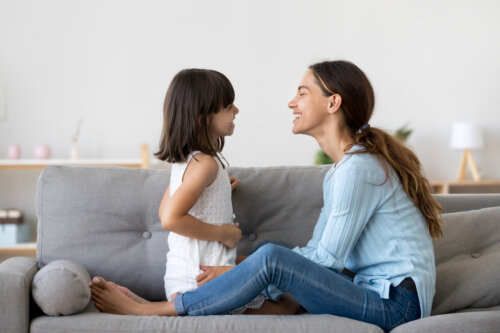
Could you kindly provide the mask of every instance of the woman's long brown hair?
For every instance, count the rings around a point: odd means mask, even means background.
[[[397,174],[406,193],[423,215],[426,221],[430,235],[434,238],[442,237],[441,220],[442,206],[434,200],[429,182],[423,174],[422,166],[415,153],[406,146],[398,139],[381,129],[367,126],[373,112],[375,100],[373,89],[368,79],[362,70],[352,63],[347,61],[326,61],[309,66],[325,96],[330,96],[338,93],[342,99],[341,110],[344,117],[344,125],[353,139],[355,145],[361,145],[363,149],[350,153],[369,153],[382,156]],[[386,174],[386,182],[389,177],[389,170],[387,164],[383,163]],[[353,145],[349,145],[345,150],[346,154]]]

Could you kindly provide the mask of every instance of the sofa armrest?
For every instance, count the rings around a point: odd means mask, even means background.
[[[0,319],[2,332],[29,332],[29,318],[30,300],[31,284],[35,274],[38,270],[37,262],[33,259],[24,257],[15,257],[6,260],[0,263]]]

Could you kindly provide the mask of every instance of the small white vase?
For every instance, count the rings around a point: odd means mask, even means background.
[[[78,160],[79,158],[79,150],[77,141],[73,141],[71,145],[70,154],[70,159],[73,160]]]

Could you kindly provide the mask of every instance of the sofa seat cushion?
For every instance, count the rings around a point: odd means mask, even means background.
[[[436,260],[436,292],[433,302],[432,315],[452,312],[467,308],[485,308],[500,305],[500,244],[500,207],[493,207],[477,210],[443,214],[443,229],[444,237],[434,241],[434,245]]]
[[[115,315],[98,313],[93,306],[89,306],[85,311],[76,315],[56,318],[47,316],[37,317],[31,323],[30,332],[34,333],[43,332],[59,333],[75,331],[82,332],[167,332],[171,333],[182,332],[238,332],[245,333],[266,332],[289,333],[298,332],[331,333],[335,332],[370,333],[382,333],[383,331],[377,326],[350,319],[329,315],[312,315],[308,314],[292,316],[260,315],[231,315],[188,317],[133,316]]]
[[[397,327],[390,332],[393,333],[420,333],[424,332],[429,333],[445,333],[468,332],[495,333],[499,333],[500,321],[500,311],[477,311],[473,312],[466,312],[433,316],[410,322]]]

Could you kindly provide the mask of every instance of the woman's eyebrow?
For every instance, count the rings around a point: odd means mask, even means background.
[[[310,90],[309,89],[307,86],[302,85],[298,87],[297,90],[304,89]]]

